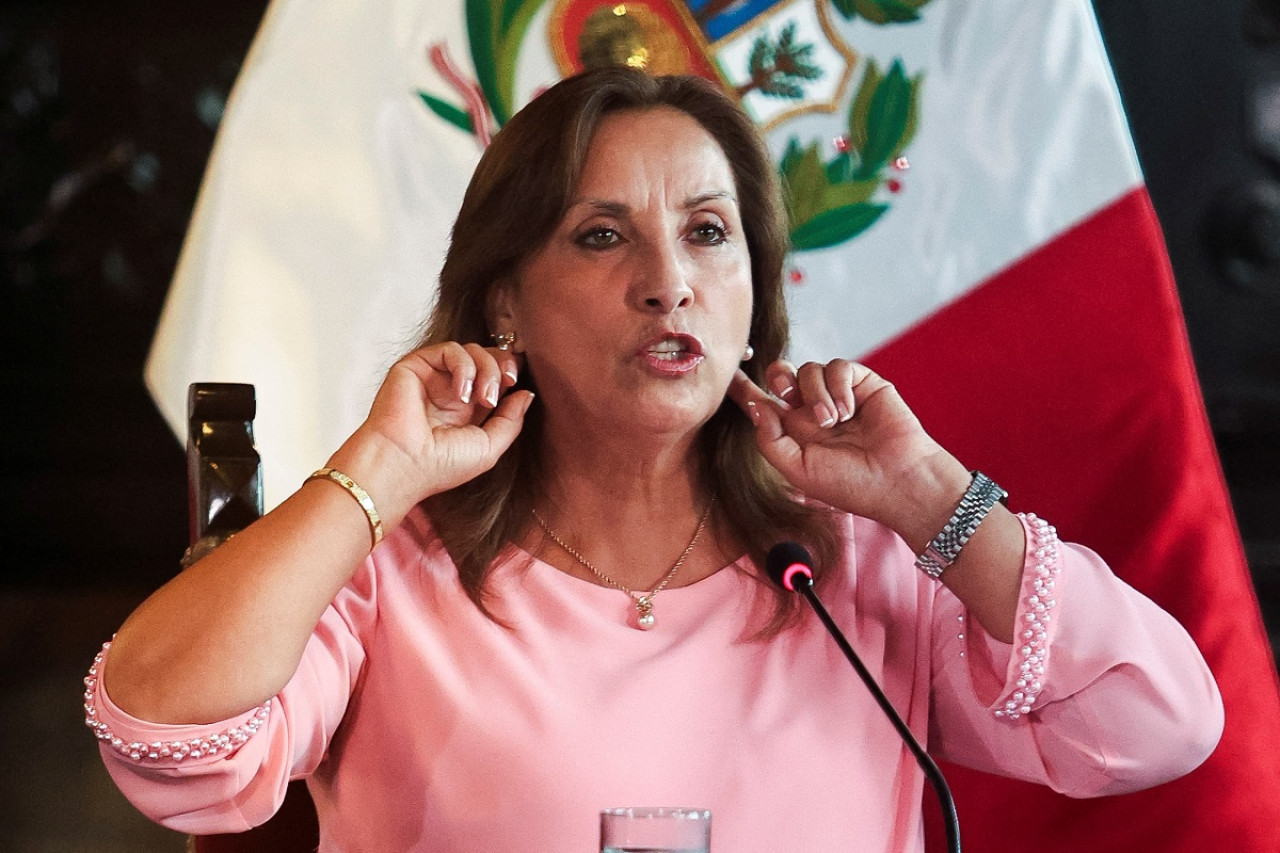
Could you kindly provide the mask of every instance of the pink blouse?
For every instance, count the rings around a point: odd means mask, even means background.
[[[578,580],[512,547],[492,577],[494,622],[471,604],[425,515],[416,511],[371,556],[326,610],[290,683],[269,703],[223,723],[204,726],[155,725],[130,717],[112,704],[102,685],[111,660],[105,648],[86,680],[86,713],[115,782],[143,813],[173,829],[199,834],[242,830],[263,822],[279,807],[288,779],[306,776],[321,819],[321,851],[465,853],[510,850],[583,853],[598,850],[598,812],[604,807],[658,805],[709,808],[713,814],[713,850],[724,853],[922,850],[922,772],[813,613],[769,641],[750,638],[771,612],[771,597],[745,559],[693,585],[663,591],[655,600],[656,628],[645,633],[631,626],[631,603],[621,592]],[[863,518],[844,518],[845,555],[818,584],[823,601],[899,712],[934,756],[1042,784],[1073,796],[1112,794],[1154,785],[1190,771],[1209,755],[1222,731],[1223,710],[1214,680],[1191,639],[1169,615],[1120,580],[1088,549],[1058,543],[1051,526],[1030,517],[1019,642],[1011,647],[989,638],[949,592],[913,568],[913,555],[893,533]]]

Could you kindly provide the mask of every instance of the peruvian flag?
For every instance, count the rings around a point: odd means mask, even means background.
[[[197,381],[250,382],[258,389],[257,431],[268,506],[281,501],[359,424],[386,368],[412,343],[429,306],[455,212],[486,138],[540,89],[580,66],[589,47],[662,71],[693,71],[720,81],[759,122],[786,182],[794,251],[787,272],[794,327],[793,361],[858,356],[891,380],[942,445],[1010,490],[1012,507],[1036,512],[1104,556],[1122,577],[1171,611],[1194,635],[1218,680],[1227,707],[1226,730],[1216,754],[1188,777],[1144,793],[1086,801],[1071,801],[1042,788],[948,767],[967,849],[982,851],[1280,851],[1280,690],[1198,390],[1171,272],[1088,0],[773,0],[610,3],[586,0],[470,0],[454,3],[273,0],[232,95],[148,363],[147,384],[177,434],[184,436],[187,385]]]

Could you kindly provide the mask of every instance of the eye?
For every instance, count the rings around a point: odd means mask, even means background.
[[[723,243],[727,238],[727,229],[718,223],[710,221],[706,221],[697,224],[691,229],[689,238],[691,242],[701,245],[717,245]]]
[[[621,241],[621,237],[616,230],[608,227],[598,226],[586,230],[575,236],[575,241],[578,245],[588,248],[604,248],[616,244]]]

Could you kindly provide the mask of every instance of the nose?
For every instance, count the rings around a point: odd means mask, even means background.
[[[638,307],[645,311],[666,314],[693,304],[695,295],[682,262],[679,247],[664,243],[647,246],[633,286],[633,297]]]

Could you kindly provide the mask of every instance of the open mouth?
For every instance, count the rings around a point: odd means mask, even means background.
[[[647,364],[664,373],[681,373],[696,367],[703,359],[701,342],[694,336],[682,334],[667,334],[652,341],[643,348],[642,355]]]
[[[681,342],[677,340],[665,340],[647,350],[652,357],[665,361],[676,361],[686,356],[689,352],[686,346]]]

